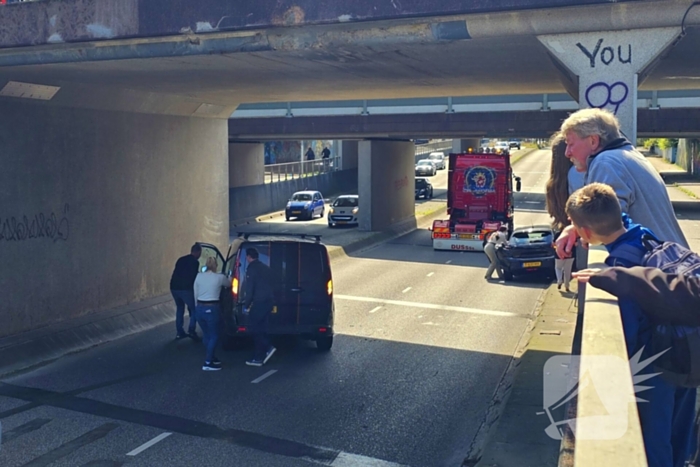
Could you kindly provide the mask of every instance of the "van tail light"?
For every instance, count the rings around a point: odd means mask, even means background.
[[[333,291],[333,284],[332,279],[327,282],[327,293],[329,296],[332,295]]]
[[[318,332],[325,333],[329,330],[325,327],[320,327]]]
[[[237,277],[234,277],[232,281],[232,293],[234,296],[234,297],[238,295],[238,288],[239,282]]]
[[[248,329],[244,326],[238,326],[237,331],[240,332],[246,332],[247,330]]]

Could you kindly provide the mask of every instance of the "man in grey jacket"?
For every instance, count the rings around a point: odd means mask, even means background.
[[[613,188],[619,200],[623,212],[627,213],[633,221],[648,228],[662,241],[674,241],[688,248],[688,244],[678,223],[664,182],[649,161],[634,148],[632,144],[622,136],[617,118],[607,110],[592,108],[579,110],[568,117],[563,123],[560,131],[565,137],[567,145],[565,156],[570,159],[578,172],[585,173],[584,184],[597,182],[607,184]],[[570,255],[571,250],[577,238],[575,230],[569,226],[563,230],[557,241],[557,253],[562,258]]]

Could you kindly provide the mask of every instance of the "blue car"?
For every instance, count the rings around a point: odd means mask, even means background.
[[[304,219],[313,219],[317,214],[324,218],[325,208],[324,200],[321,193],[317,191],[301,191],[293,194],[286,207],[285,212],[285,217],[288,222],[291,218]]]

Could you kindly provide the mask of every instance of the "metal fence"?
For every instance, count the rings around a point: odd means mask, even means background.
[[[340,157],[334,157],[332,158],[311,160],[307,161],[296,162],[265,165],[264,184],[303,178],[314,176],[335,171],[340,169]]]
[[[285,163],[265,165],[264,183],[271,183],[308,177],[331,172],[340,169],[340,157],[334,157],[326,159],[318,159],[307,161]],[[452,139],[443,141],[415,146],[415,158],[416,162],[432,152],[437,151],[446,151],[448,152],[452,150]]]

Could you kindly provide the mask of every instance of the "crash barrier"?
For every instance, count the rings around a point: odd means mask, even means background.
[[[415,160],[416,164],[419,160],[423,159],[432,152],[440,151],[444,152],[446,157],[452,150],[452,140],[446,140],[438,142],[419,145],[415,147]]]
[[[579,284],[580,307],[572,351],[568,391],[559,391],[571,397],[566,408],[566,427],[560,452],[559,466],[594,467],[610,466],[647,467],[647,463],[635,399],[634,385],[629,364],[617,299],[602,290]],[[605,268],[604,261],[607,254],[603,248],[592,248],[588,253],[588,268]]]
[[[340,168],[340,157],[332,157],[334,158],[320,159],[287,163],[265,165],[264,183],[271,183],[310,177],[339,170]]]

